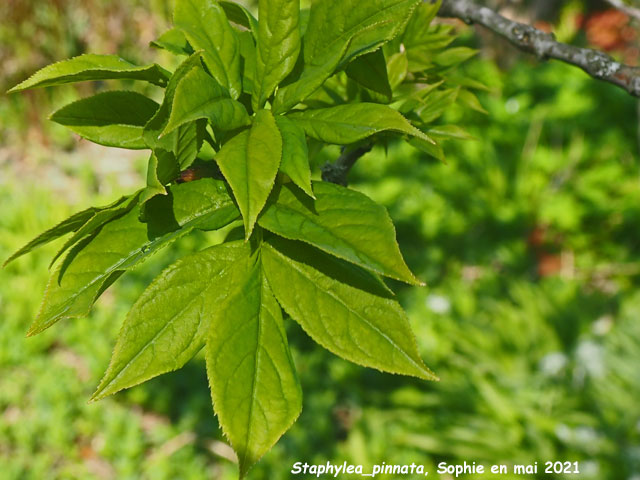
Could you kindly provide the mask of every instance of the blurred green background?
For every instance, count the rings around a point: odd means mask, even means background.
[[[397,224],[398,239],[410,265],[430,287],[418,289],[393,285],[409,313],[424,360],[443,380],[435,385],[356,367],[321,350],[291,321],[288,328],[305,395],[303,413],[296,425],[252,472],[252,479],[288,479],[292,463],[423,464],[434,470],[438,462],[523,463],[580,460],[582,479],[640,480],[640,175],[637,101],[613,87],[598,83],[576,70],[556,63],[540,64],[486,43],[483,57],[469,63],[466,70],[489,87],[481,96],[486,115],[453,107],[446,115],[446,123],[462,124],[476,140],[446,144],[446,165],[399,145],[370,153],[353,170],[350,184],[386,206]],[[126,276],[100,300],[89,318],[66,321],[33,339],[24,338],[45,286],[48,262],[58,243],[0,270],[0,479],[233,479],[236,470],[212,412],[202,357],[197,357],[183,369],[95,404],[86,403],[105,369],[124,315],[148,282],[173,259],[217,239],[202,233],[183,240]],[[95,147],[46,120],[48,114],[63,103],[106,87],[133,88],[131,84],[105,82],[0,97],[0,258],[4,258],[36,234],[79,209],[110,201],[143,183],[145,154]],[[169,58],[146,47],[169,23],[169,0],[6,0],[0,4],[0,89],[4,91],[45,64],[85,52],[116,53],[134,62],[156,60],[170,67]],[[554,13],[555,24],[565,38],[586,41],[573,16],[581,14],[581,2],[569,2],[571,7]],[[459,42],[479,46],[479,39],[466,30]],[[316,158],[318,165],[331,156],[330,150]],[[571,478],[541,474],[527,478]],[[630,55],[628,45],[614,55]]]

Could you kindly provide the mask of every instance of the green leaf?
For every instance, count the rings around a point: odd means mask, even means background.
[[[166,138],[173,143],[165,142],[170,151],[157,147],[149,159],[147,174],[147,185],[141,195],[140,202],[144,203],[158,194],[167,195],[165,186],[176,179],[181,171],[190,166],[196,158],[198,153],[202,146],[206,124],[205,120],[199,120],[182,125],[175,130]]]
[[[445,162],[446,160],[444,152],[441,146],[437,143],[427,142],[419,138],[412,138],[408,140],[410,144],[417,149],[433,157],[442,162]]]
[[[214,407],[224,431],[238,455],[241,478],[245,476],[250,467],[260,459],[294,423],[302,410],[302,393],[288,345],[280,308],[273,295],[258,263],[248,274],[243,282],[236,285],[235,291],[219,309],[205,349],[208,373]]]
[[[412,48],[423,44],[430,41],[433,35],[428,28],[435,17],[441,6],[442,0],[438,0],[435,2],[421,2],[414,12],[411,18],[407,24],[404,32],[402,36],[402,42],[406,48]]]
[[[341,61],[341,65],[346,65],[356,57],[373,51],[402,32],[414,9],[421,2],[417,0],[370,0],[366,2],[359,0],[326,0],[312,3],[310,18],[305,38],[304,56],[306,65],[322,65],[337,52],[346,50]]]
[[[206,125],[202,125],[200,120],[187,123],[180,126],[161,138],[158,138],[165,128],[171,115],[175,94],[179,84],[189,72],[202,66],[200,52],[197,52],[185,60],[177,69],[166,88],[164,100],[157,112],[144,128],[143,136],[147,145],[153,149],[153,154],[150,158],[147,174],[147,186],[141,196],[141,204],[159,194],[166,194],[165,185],[176,178],[180,171],[192,163],[201,147]]]
[[[395,229],[386,209],[359,192],[326,182],[314,182],[315,202],[301,195],[300,191],[289,185],[284,185],[271,201],[259,219],[260,226],[283,237],[308,243],[326,252],[376,273],[415,285],[421,284],[410,271],[403,259],[396,240]]]
[[[50,278],[43,303],[35,321],[29,331],[29,335],[37,334],[61,319],[79,317],[88,314],[104,283],[119,272],[133,267],[161,248],[196,228],[204,226],[210,229],[224,226],[238,218],[238,212],[223,183],[209,178],[171,187],[169,196],[159,196],[147,202],[145,210],[147,223],[139,222],[140,208],[134,208],[128,213],[105,225],[92,236],[76,245],[59,265]]]
[[[249,95],[253,94],[255,88],[256,68],[256,62],[257,50],[254,36],[248,31],[238,32],[238,39],[240,47],[240,53],[243,60],[243,91]]]
[[[107,146],[131,149],[146,149],[147,145],[143,139],[143,131],[144,127],[157,111],[159,106],[156,102],[139,93],[127,91],[108,91],[74,102],[63,107],[51,115],[50,120],[65,126],[81,136],[95,143]]]
[[[127,197],[122,197],[112,204],[104,207],[92,207],[75,214],[39,235],[14,253],[2,264],[4,268],[11,262],[24,255],[69,233],[77,231],[80,228],[96,214],[104,209],[109,209],[123,203]]]
[[[52,64],[43,68],[26,80],[11,89],[8,93],[17,92],[33,88],[38,88],[85,81],[116,79],[123,79],[144,80],[159,86],[166,86],[167,82],[171,75],[167,70],[155,64],[144,66],[136,66],[115,55],[105,55],[85,54],[80,56]]]
[[[466,107],[474,110],[480,113],[484,114],[488,114],[480,102],[478,98],[474,93],[470,91],[465,89],[461,89],[458,93],[457,97],[457,101]]]
[[[273,107],[274,113],[285,113],[311,95],[337,70],[347,65],[358,56],[373,52],[386,42],[402,31],[419,0],[376,0],[365,2],[357,0],[326,0],[313,3],[304,40],[304,68],[302,74],[298,80],[278,91]]]
[[[240,133],[234,137],[224,145],[216,157],[219,167],[230,185],[244,220],[245,234],[247,239],[251,236],[256,220],[264,206],[273,187],[280,164],[282,155],[282,138],[274,117],[269,110],[260,110],[256,115],[250,129]]]
[[[292,119],[306,131],[307,135],[318,140],[332,144],[346,145],[359,141],[379,132],[388,131],[400,133],[420,138],[426,141],[431,141],[426,135],[414,127],[397,111],[385,105],[369,103],[361,103],[357,104],[347,104],[329,108],[308,110],[289,114],[288,117]]]
[[[219,3],[224,10],[228,20],[244,27],[251,31],[252,35],[257,39],[258,25],[258,20],[246,8],[239,4],[231,1],[220,1]]]
[[[469,59],[477,54],[477,50],[466,47],[457,47],[453,48],[450,48],[443,51],[434,56],[433,60],[435,64],[446,67],[457,65]]]
[[[238,287],[239,275],[249,271],[250,245],[244,242],[233,242],[209,248],[182,258],[161,273],[144,292],[136,302],[127,316],[119,336],[109,367],[91,400],[96,400],[143,382],[160,374],[179,369],[203,347],[209,331],[212,327],[219,329],[218,321],[214,326],[212,321],[220,316],[221,306]],[[231,317],[228,321],[239,320]]]
[[[447,89],[443,90],[435,90],[429,93],[427,97],[422,101],[422,105],[416,108],[413,113],[419,116],[423,123],[427,124],[432,122],[442,116],[455,102],[459,94],[459,89]]]
[[[364,87],[381,94],[390,100],[392,96],[392,92],[387,71],[387,66],[384,54],[381,48],[373,52],[359,57],[348,65],[346,72],[349,77]]]
[[[149,147],[154,149],[159,148],[170,151],[174,145],[174,139],[167,137],[159,138],[168,123],[171,112],[176,90],[179,84],[186,75],[193,69],[202,65],[201,58],[201,52],[196,52],[181,63],[172,76],[165,91],[165,95],[162,103],[156,113],[145,126],[143,136],[145,141]]]
[[[188,42],[183,32],[175,27],[163,33],[157,40],[151,42],[150,45],[157,48],[164,49],[172,53],[179,55],[191,55],[195,52],[192,47]]]
[[[140,203],[143,204],[157,195],[167,195],[167,190],[164,186],[169,182],[168,178],[176,178],[180,172],[174,155],[170,152],[158,149],[157,152],[153,152],[149,159],[147,170],[146,186],[140,196]]]
[[[224,10],[216,0],[177,0],[174,13],[174,24],[184,32],[190,44],[197,50],[204,50],[203,55],[204,61],[213,77],[228,91],[235,100],[242,94],[241,69],[240,56],[236,33],[229,23]]]
[[[361,365],[393,373],[409,375],[430,380],[438,379],[423,363],[419,355],[415,338],[403,309],[384,289],[361,276],[354,275],[352,266],[303,244],[273,237],[262,248],[261,256],[265,274],[278,301],[287,313],[318,343],[340,357]]]
[[[456,125],[438,125],[428,129],[428,134],[436,140],[458,139],[463,140],[474,140],[475,138],[462,128]]]
[[[276,116],[276,122],[281,134],[283,146],[280,170],[285,174],[309,196],[315,199],[311,184],[311,176],[308,147],[304,130],[288,118],[283,116]]]
[[[139,193],[125,197],[112,206],[98,210],[85,224],[80,227],[55,255],[51,261],[49,267],[51,267],[62,254],[85,237],[92,234],[100,228],[114,219],[128,212],[137,205],[139,197]]]
[[[400,85],[406,78],[408,74],[408,61],[406,52],[399,52],[391,56],[387,66],[389,78],[389,82],[392,89],[394,89]]]
[[[201,68],[194,68],[186,73],[176,88],[169,120],[162,135],[168,134],[183,124],[199,119],[208,119],[214,130],[223,131],[233,130],[248,125],[250,122],[248,114],[242,104],[230,98],[228,92],[213,78]]]
[[[334,52],[333,56],[328,58],[326,62],[319,65],[310,65],[305,66],[299,79],[292,83],[278,90],[273,106],[274,113],[279,114],[286,112],[304,100],[320,88],[323,84],[335,71],[348,45],[345,45],[343,50]]]
[[[301,47],[299,22],[300,0],[259,0],[259,20],[257,60],[256,67],[256,79],[252,103],[254,111],[259,110],[281,82],[294,69]]]

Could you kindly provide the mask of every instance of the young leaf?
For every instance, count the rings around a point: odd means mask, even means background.
[[[446,160],[444,152],[440,144],[432,142],[427,142],[419,138],[413,138],[409,139],[409,144],[410,144],[417,149],[433,157],[442,162],[445,162]]]
[[[159,106],[156,102],[139,93],[128,91],[108,91],[74,102],[63,107],[51,115],[51,120],[67,127],[84,138],[98,144],[114,147],[132,149],[146,149],[147,145],[143,139],[143,131],[144,127],[157,111]]]
[[[254,37],[249,31],[238,32],[238,38],[240,49],[240,53],[243,60],[243,92],[251,96],[254,92],[256,80],[256,64],[257,50]]]
[[[261,257],[267,279],[280,305],[315,341],[335,354],[355,363],[393,373],[408,375],[430,380],[438,379],[424,364],[419,355],[414,335],[402,307],[382,289],[354,274],[350,265],[321,253],[302,243],[272,237],[262,248]]]
[[[149,160],[147,174],[147,185],[140,196],[140,203],[144,203],[158,194],[167,195],[165,186],[179,176],[180,171],[186,169],[196,158],[199,151],[202,146],[206,124],[206,120],[198,120],[180,126],[164,139],[163,146],[170,148],[169,152],[157,146]]]
[[[280,308],[262,274],[259,262],[253,269],[245,274],[247,278],[235,286],[235,290],[219,310],[206,345],[206,360],[214,407],[224,431],[238,455],[241,479],[251,467],[263,456],[292,425],[299,415],[302,407],[302,393],[289,349]]]
[[[344,145],[354,143],[379,132],[390,131],[420,138],[426,141],[431,141],[425,134],[413,126],[397,111],[385,105],[369,103],[360,103],[356,104],[348,104],[322,109],[313,109],[289,114],[288,117],[293,120],[304,129],[309,136],[326,143]]]
[[[222,0],[219,3],[224,10],[228,20],[244,27],[248,29],[255,38],[257,38],[258,26],[258,21],[245,7],[235,2]]]
[[[324,0],[312,4],[309,22],[305,38],[304,58],[307,65],[319,65],[324,63],[337,52],[345,50],[339,65],[345,65],[358,56],[374,51],[386,42],[392,39],[403,30],[419,0],[370,0],[366,2],[359,0]]]
[[[381,48],[379,50],[359,57],[347,66],[346,72],[349,77],[364,87],[381,94],[388,100],[391,100],[392,92],[387,71],[387,66],[384,54]]]
[[[256,70],[256,79],[252,103],[254,111],[260,110],[281,81],[294,69],[301,47],[299,26],[300,0],[259,0],[259,16],[258,43]]]
[[[251,236],[257,217],[262,210],[273,187],[280,164],[282,155],[282,138],[274,117],[269,110],[260,110],[256,115],[250,129],[240,133],[234,137],[224,145],[216,157],[217,162],[223,174],[229,183],[233,192],[244,220],[245,234],[247,239]]]
[[[313,192],[311,185],[311,173],[310,169],[308,147],[304,130],[286,117],[282,116],[276,116],[276,121],[282,137],[283,146],[280,170],[284,173],[310,197],[315,198]]]
[[[403,259],[396,241],[394,227],[386,209],[359,192],[326,182],[314,182],[314,192],[317,198],[314,202],[305,197],[293,186],[284,184],[260,217],[259,224],[266,229],[288,239],[304,241],[324,251],[376,273],[415,285],[421,284],[410,271]]]
[[[73,247],[63,262],[61,262],[50,278],[40,311],[28,334],[33,335],[39,333],[63,318],[79,317],[88,314],[99,292],[103,291],[102,284],[117,272],[131,268],[174,240],[205,224],[209,229],[222,227],[238,218],[238,212],[227,192],[224,183],[209,178],[171,187],[169,196],[157,196],[146,204],[147,223],[139,222],[140,208],[134,208],[130,212],[107,224],[92,236]]]
[[[177,177],[181,169],[186,168],[195,158],[202,145],[203,137],[203,130],[207,125],[200,125],[200,121],[195,121],[184,124],[175,129],[169,134],[158,138],[168,123],[177,87],[188,73],[202,65],[199,51],[185,60],[177,69],[166,88],[164,100],[157,112],[144,128],[143,137],[147,145],[153,149],[153,154],[150,158],[147,174],[147,186],[141,196],[141,204],[145,202],[156,195],[166,193],[165,185]]]
[[[430,2],[422,2],[415,10],[406,27],[402,37],[402,43],[408,48],[412,48],[421,45],[432,37],[424,34],[435,17],[441,6],[443,0],[438,0],[432,3]]]
[[[138,299],[127,316],[119,336],[109,367],[91,400],[96,400],[143,382],[160,374],[179,369],[203,347],[209,331],[212,327],[218,329],[218,325],[212,325],[212,321],[220,315],[221,306],[237,288],[238,271],[244,274],[249,268],[251,249],[249,244],[244,242],[233,242],[209,248],[182,258],[160,274]]]
[[[39,235],[10,256],[3,264],[5,268],[9,263],[39,247],[49,243],[54,240],[71,232],[75,232],[94,216],[98,212],[104,209],[109,209],[123,203],[127,197],[122,197],[112,204],[104,207],[92,207],[75,214]]]
[[[434,63],[440,66],[448,67],[460,64],[477,54],[477,50],[466,47],[455,47],[444,50],[433,57]]]
[[[115,79],[123,79],[144,80],[159,86],[165,86],[172,73],[155,64],[146,66],[136,66],[115,55],[105,55],[85,54],[80,56],[49,65],[40,70],[23,82],[12,88],[8,93],[17,92],[33,88],[38,88],[85,81]]]
[[[397,88],[406,78],[408,74],[408,61],[406,52],[399,52],[391,56],[388,63],[387,68],[389,78],[389,82],[392,89]]]
[[[182,62],[182,63],[176,70],[171,78],[165,91],[165,95],[162,103],[156,113],[145,126],[143,134],[144,140],[151,149],[161,148],[171,152],[174,145],[174,140],[166,136],[160,139],[160,135],[165,128],[169,120],[176,90],[179,84],[186,75],[193,69],[202,65],[201,58],[201,52],[196,52]]]
[[[483,114],[488,114],[487,110],[484,109],[477,96],[472,92],[466,89],[462,89],[458,91],[457,101],[466,107],[476,111]]]
[[[177,55],[191,55],[195,52],[192,47],[188,42],[183,32],[175,27],[163,33],[157,40],[151,42],[149,45],[166,50]]]
[[[157,151],[152,153],[149,159],[147,170],[146,186],[143,190],[140,196],[140,203],[143,204],[157,195],[167,195],[167,190],[165,186],[168,182],[162,181],[169,177],[176,178],[179,173],[179,169],[174,155],[170,152],[158,149]]]
[[[322,86],[325,81],[334,73],[347,47],[346,43],[343,49],[338,51],[333,52],[332,56],[327,58],[325,62],[318,65],[305,65],[300,78],[294,82],[284,87],[279,89],[273,104],[273,110],[275,114],[281,114],[286,112],[307,98]]]
[[[181,79],[176,88],[169,120],[162,135],[168,134],[183,124],[199,119],[208,119],[215,130],[223,131],[232,130],[248,125],[250,121],[247,112],[242,104],[230,98],[228,92],[213,78],[201,68],[193,68]]]
[[[240,56],[236,33],[229,23],[223,9],[216,0],[177,0],[174,13],[174,25],[184,32],[190,44],[197,50],[204,50],[203,55],[204,61],[213,77],[225,88],[229,91],[233,98],[237,99],[242,92]]]
[[[310,13],[304,41],[304,68],[299,79],[279,90],[273,105],[274,112],[280,114],[286,112],[318,90],[329,77],[357,57],[374,51],[401,32],[419,0],[376,0],[364,3],[357,0],[327,0],[313,3]]]

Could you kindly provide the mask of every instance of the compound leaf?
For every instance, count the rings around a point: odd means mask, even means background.
[[[51,115],[51,120],[67,127],[84,138],[98,144],[114,147],[132,149],[144,149],[148,146],[143,139],[143,131],[144,127],[157,111],[159,106],[156,102],[139,93],[128,91],[108,91],[74,102],[63,107]]]
[[[43,303],[35,321],[29,331],[29,335],[37,334],[61,319],[79,317],[88,314],[99,293],[103,291],[102,284],[117,272],[131,268],[179,237],[205,224],[209,229],[223,227],[239,216],[223,182],[211,179],[203,179],[171,187],[169,196],[157,196],[145,205],[146,224],[139,221],[140,208],[134,208],[126,214],[105,225],[92,236],[76,244],[50,277]]]
[[[216,156],[216,160],[223,174],[229,183],[233,192],[244,220],[245,234],[247,239],[251,236],[257,217],[263,208],[273,187],[280,164],[282,155],[282,138],[274,117],[269,110],[260,110],[256,115],[250,129],[240,133],[227,142]]]
[[[283,185],[259,219],[260,226],[287,239],[304,241],[331,254],[378,274],[415,285],[421,284],[410,271],[403,259],[396,240],[394,226],[385,208],[359,192],[327,182],[314,182],[315,202],[302,195],[298,189],[290,185]]]
[[[273,108],[276,113],[283,113],[289,110],[312,94],[337,70],[348,65],[353,59],[376,50],[403,30],[419,0],[376,0],[364,2],[357,0],[326,0],[313,3],[311,9],[304,39],[304,68],[300,77],[297,81],[280,89],[276,97]]]
[[[85,54],[49,65],[38,71],[28,79],[9,90],[9,93],[22,91],[28,89],[45,87],[85,81],[115,79],[123,79],[144,80],[159,86],[166,86],[167,82],[171,75],[167,70],[155,64],[144,66],[137,66],[115,55]]]
[[[262,248],[261,257],[265,273],[276,298],[284,309],[315,341],[335,354],[355,363],[393,373],[409,375],[431,380],[438,379],[423,363],[419,355],[415,338],[403,309],[385,290],[371,282],[365,282],[361,276],[354,275],[352,266],[301,243],[272,237]]]
[[[233,242],[209,248],[182,258],[162,272],[143,293],[133,306],[123,325],[108,369],[92,399],[96,400],[143,382],[160,374],[179,369],[203,347],[214,318],[220,314],[220,306],[237,287],[236,271],[247,272],[251,250],[250,245],[244,242]]]
[[[302,407],[302,394],[289,349],[280,308],[269,287],[258,263],[248,274],[243,282],[236,285],[236,289],[220,309],[216,318],[206,345],[206,360],[214,407],[224,431],[238,455],[241,478],[277,441],[298,417]]]

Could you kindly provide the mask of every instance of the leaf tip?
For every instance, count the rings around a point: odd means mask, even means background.
[[[26,338],[30,338],[33,337],[39,333],[40,333],[39,329],[32,327],[30,327],[26,334]]]
[[[101,400],[107,396],[102,393],[99,388],[92,395],[87,402],[87,404],[93,404]]]
[[[441,380],[436,374],[425,365],[423,364],[421,368],[421,373],[420,378],[424,380],[438,382],[442,381]]]

